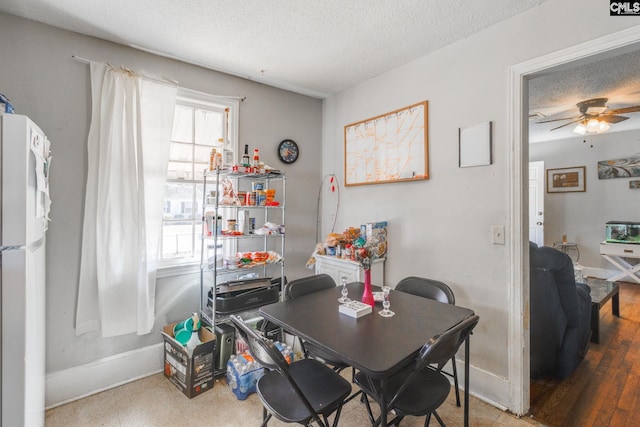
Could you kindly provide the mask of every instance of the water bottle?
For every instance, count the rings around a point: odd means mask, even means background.
[[[230,360],[227,364],[227,373],[226,378],[228,386],[233,390],[237,388],[237,382],[235,372],[234,363]]]
[[[187,351],[190,356],[192,355],[194,350],[197,346],[201,344],[201,340],[199,338],[200,321],[197,313],[194,313],[192,317],[192,330],[191,337],[186,345]]]

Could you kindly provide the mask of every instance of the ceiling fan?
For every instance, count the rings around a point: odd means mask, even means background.
[[[587,132],[602,132],[609,129],[609,124],[613,124],[621,122],[629,118],[618,114],[632,113],[640,111],[640,105],[609,110],[606,104],[609,98],[595,98],[579,102],[575,105],[579,108],[580,115],[575,117],[563,118],[540,121],[536,123],[547,123],[566,120],[570,120],[569,122],[551,129],[551,131],[556,130],[575,123],[579,123],[574,132],[583,134]]]

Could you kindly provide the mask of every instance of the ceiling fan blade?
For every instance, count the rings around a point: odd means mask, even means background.
[[[553,122],[567,120],[573,120],[580,119],[584,118],[584,115],[577,117],[571,117],[554,119],[541,121],[537,121],[536,124],[548,123]]]
[[[636,105],[638,106],[634,106],[621,108],[610,110],[605,113],[605,115],[613,115],[629,113],[635,112],[639,112],[640,110],[640,105]]]
[[[550,130],[553,131],[559,129],[572,124],[575,123],[582,121],[582,117],[581,117],[577,119],[559,126],[552,129]]]
[[[599,117],[599,120],[601,120],[605,122],[614,124],[617,123],[621,122],[628,119],[628,117],[621,116],[615,115],[603,115]]]

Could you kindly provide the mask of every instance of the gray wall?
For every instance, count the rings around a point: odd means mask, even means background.
[[[531,144],[529,148],[530,161],[544,161],[545,169],[579,166],[586,166],[586,191],[578,193],[545,193],[545,221],[544,236],[545,244],[550,246],[561,239],[563,232],[567,232],[568,241],[577,243],[580,251],[580,264],[590,267],[616,270],[616,268],[604,260],[599,253],[599,243],[605,239],[605,223],[612,220],[640,221],[640,189],[629,189],[629,181],[640,179],[636,178],[598,179],[597,168],[597,161],[623,158],[640,155],[640,131],[628,131],[626,132],[614,132],[541,143]]]
[[[95,333],[76,337],[74,328],[79,270],[85,181],[87,164],[86,138],[90,124],[90,91],[89,66],[71,59],[74,55],[172,78],[180,82],[179,86],[212,94],[247,96],[240,106],[240,143],[260,148],[261,158],[268,164],[283,169],[287,174],[287,215],[286,273],[289,279],[309,274],[304,265],[315,244],[315,211],[317,194],[321,179],[321,141],[322,101],[122,46],[0,13],[0,91],[11,98],[17,113],[27,115],[38,124],[52,141],[51,195],[53,202],[51,214],[52,220],[47,237],[47,344],[46,371],[50,373],[85,364],[103,358],[161,342],[160,329],[167,323],[184,317],[199,306],[196,274],[165,278],[158,281],[158,298],[165,300],[173,290],[181,293],[176,303],[157,317],[154,332],[144,336],[131,335],[104,339]],[[294,139],[300,145],[301,155],[297,162],[289,166],[280,163],[276,156],[277,143],[286,138]]]
[[[510,154],[514,145],[523,143],[509,136],[510,67],[637,25],[639,21],[612,16],[594,0],[549,0],[540,5],[410,63],[373,78],[326,100],[323,125],[323,174],[334,173],[343,181],[343,134],[345,125],[386,113],[425,100],[429,101],[428,123],[430,177],[428,181],[348,187],[342,192],[337,230],[371,221],[387,220],[389,247],[385,268],[385,281],[393,286],[405,276],[416,275],[442,280],[450,284],[456,296],[456,304],[472,308],[481,317],[471,342],[471,391],[506,408],[513,408],[511,385],[518,387],[517,378],[511,383],[516,368],[510,364],[510,355],[522,353],[523,349],[514,347],[509,332],[510,322],[528,315],[513,307],[512,290],[525,285],[509,276],[513,262],[509,250],[514,234],[524,235],[525,230],[510,230]],[[486,121],[493,122],[493,164],[488,167],[458,168],[458,128]],[[507,245],[492,245],[491,230],[492,225],[505,225]]]

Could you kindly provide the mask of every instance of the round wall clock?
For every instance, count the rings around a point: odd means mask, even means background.
[[[278,146],[278,155],[281,161],[288,164],[295,162],[298,158],[299,154],[299,150],[298,146],[294,141],[289,139],[284,139]]]

